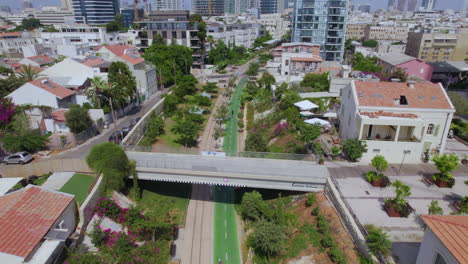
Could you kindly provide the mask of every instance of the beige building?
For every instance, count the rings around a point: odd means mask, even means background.
[[[431,31],[409,32],[408,37],[408,43],[405,52],[408,55],[413,56],[425,61],[435,62],[446,61],[462,61],[466,58],[468,58],[468,28],[459,28],[455,30],[439,29],[435,29]]]
[[[365,31],[368,25],[364,24],[347,24],[346,27],[346,39],[356,39],[360,40],[364,38],[365,34]]]
[[[406,42],[407,41],[408,33],[408,27],[390,26],[368,26],[365,30],[364,36],[364,40],[371,40],[369,39],[378,40],[390,40]]]

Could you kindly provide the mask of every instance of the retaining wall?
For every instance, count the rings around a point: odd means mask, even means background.
[[[39,176],[51,172],[62,172],[69,171],[85,173],[94,173],[88,166],[85,160],[77,159],[52,159],[50,160],[42,160],[36,161],[23,165],[0,165],[0,173],[1,177],[9,178],[16,177],[20,177]]]

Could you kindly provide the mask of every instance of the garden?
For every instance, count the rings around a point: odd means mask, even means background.
[[[72,176],[59,191],[62,192],[74,195],[75,199],[78,203],[80,205],[82,204],[90,192],[92,188],[92,186],[95,181],[95,177],[91,175],[77,173]]]

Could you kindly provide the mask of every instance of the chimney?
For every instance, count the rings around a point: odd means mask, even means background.
[[[408,81],[407,84],[410,89],[414,89],[416,87],[414,86],[416,82],[414,81]]]
[[[347,65],[343,65],[342,68],[341,72],[342,74],[342,78],[349,78],[350,72],[350,67]]]

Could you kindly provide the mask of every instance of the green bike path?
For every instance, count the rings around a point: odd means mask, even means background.
[[[221,259],[223,264],[241,264],[241,259],[238,239],[236,215],[234,205],[234,187],[227,187],[217,186],[215,190],[214,237],[214,263],[217,264],[219,259]],[[229,156],[229,152],[233,153],[237,152],[238,130],[238,120],[237,116],[239,112],[242,90],[248,80],[246,78],[242,78],[239,82],[231,99],[229,110],[231,117],[226,126],[226,134],[224,138],[223,149]]]

